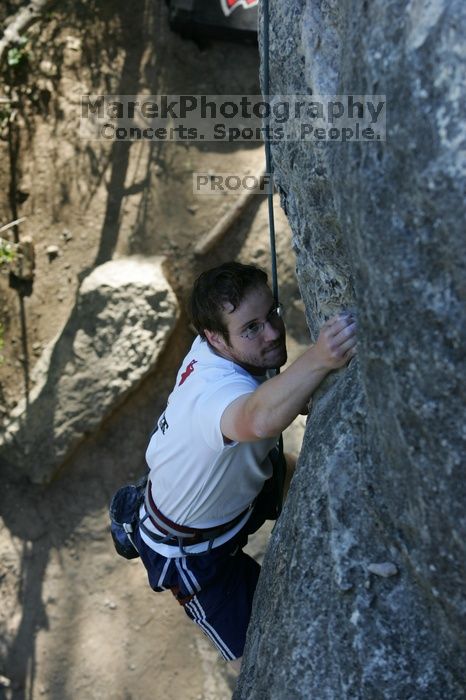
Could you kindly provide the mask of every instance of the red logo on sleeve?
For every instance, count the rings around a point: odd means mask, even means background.
[[[194,364],[198,361],[194,359],[187,365],[181,376],[181,378],[178,386],[181,386],[186,380],[194,370]]]
[[[241,6],[245,9],[249,9],[257,5],[259,0],[220,0],[222,7],[225,16],[229,16],[236,8]]]

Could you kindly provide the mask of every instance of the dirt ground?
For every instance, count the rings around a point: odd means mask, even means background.
[[[0,275],[0,318],[5,330],[4,360],[0,368],[0,411],[4,416],[32,386],[31,371],[44,346],[63,328],[72,309],[80,282],[95,265],[121,255],[164,255],[168,276],[182,307],[194,276],[202,270],[230,258],[253,262],[269,270],[267,208],[263,196],[257,196],[223,240],[212,252],[199,261],[193,254],[194,244],[233,203],[233,196],[200,197],[192,194],[192,171],[255,173],[265,162],[261,144],[108,143],[84,141],[78,135],[80,95],[90,93],[139,94],[258,94],[258,48],[217,41],[201,47],[169,32],[165,2],[66,2],[29,31],[29,68],[18,89],[23,103],[16,118],[18,180],[11,200],[11,151],[6,140],[0,141],[0,225],[18,216],[28,217],[20,228],[20,236],[33,235],[36,252],[36,274],[31,295],[21,297],[9,286],[7,274]],[[112,416],[95,435],[88,436],[50,485],[32,486],[25,475],[1,464],[0,518],[0,698],[15,700],[121,700],[140,699],[227,700],[234,686],[234,677],[169,594],[152,594],[140,561],[126,562],[114,553],[109,536],[107,509],[113,490],[142,473],[147,436],[166,399],[181,359],[192,338],[184,313],[154,374]],[[295,357],[309,340],[295,277],[290,235],[285,217],[275,202],[281,296],[286,305],[290,356]],[[288,450],[298,451],[305,419],[300,419],[286,437]],[[250,542],[251,552],[261,559],[270,528],[265,528]],[[60,248],[54,260],[45,253],[51,244]]]

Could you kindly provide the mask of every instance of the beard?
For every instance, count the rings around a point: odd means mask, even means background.
[[[261,348],[250,352],[243,352],[231,346],[230,347],[231,352],[230,357],[233,361],[240,365],[252,374],[262,374],[267,370],[280,368],[287,362],[287,355],[285,335],[279,340]]]

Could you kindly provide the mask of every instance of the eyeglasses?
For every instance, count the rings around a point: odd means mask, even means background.
[[[265,321],[261,322],[254,322],[248,325],[244,331],[238,335],[243,338],[253,340],[259,336],[264,331],[266,323],[275,324],[279,321],[283,322],[284,314],[283,305],[279,304],[270,311]]]

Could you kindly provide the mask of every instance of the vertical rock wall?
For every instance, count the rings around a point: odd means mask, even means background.
[[[463,0],[289,0],[285,3],[270,0],[271,94],[387,94],[387,141],[383,143],[275,143],[273,150],[276,178],[293,231],[299,282],[313,335],[324,318],[342,306],[356,307],[360,324],[359,358],[328,380],[314,403],[294,481],[264,563],[235,700],[356,700],[401,699],[456,700],[466,697],[466,536],[464,460],[466,431],[464,427],[466,320],[466,260],[464,202],[466,171],[465,140],[465,45],[466,7]]]

